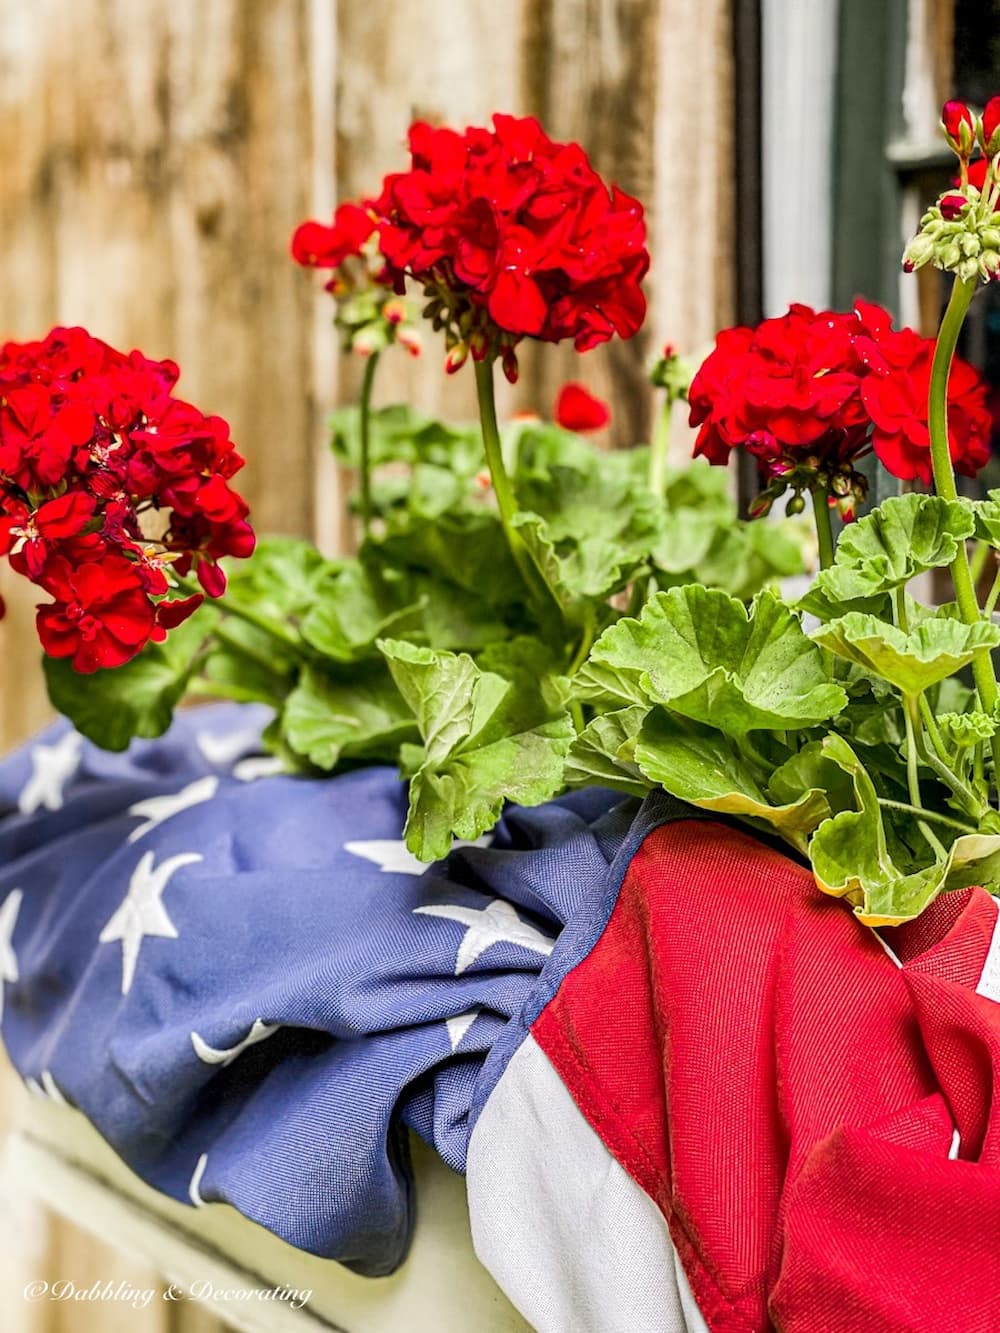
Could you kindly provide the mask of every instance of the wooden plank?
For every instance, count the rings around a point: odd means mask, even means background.
[[[417,118],[458,126],[487,123],[494,110],[524,114],[520,83],[522,5],[491,0],[437,0],[432,4],[413,4],[406,0],[368,0],[337,5],[338,71],[336,122],[337,184],[340,200],[376,193],[386,172],[401,169],[406,162],[405,137],[409,124]],[[445,377],[443,344],[427,330],[424,355],[416,361],[400,350],[385,359],[379,373],[375,396],[378,403],[410,401],[423,410],[459,419],[472,419],[477,409],[471,368],[453,377]],[[355,360],[345,361],[342,371],[342,400],[351,402],[359,389],[361,366]],[[509,410],[513,398],[502,386],[499,393],[500,411]]]
[[[687,352],[698,351],[732,315],[732,198],[726,184],[730,172],[732,84],[729,5],[720,0],[542,0],[530,7],[524,54],[525,101],[554,136],[580,139],[598,169],[645,203],[653,265],[646,287],[650,310],[645,329],[628,342],[615,341],[579,359],[570,348],[537,348],[525,359],[527,392],[536,404],[548,409],[561,381],[578,377],[614,404],[613,442],[624,446],[649,437],[653,398],[647,379],[649,361],[666,340]]]

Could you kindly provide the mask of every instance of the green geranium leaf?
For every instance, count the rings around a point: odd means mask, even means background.
[[[982,741],[988,741],[996,734],[997,720],[979,709],[966,713],[947,713],[937,715],[936,721],[942,736],[950,745],[959,750],[972,748]]]
[[[422,609],[420,603],[400,606],[401,587],[378,577],[357,560],[346,563],[322,588],[322,597],[304,617],[300,629],[303,639],[320,653],[336,662],[348,663],[373,654],[376,639],[391,634],[405,633],[420,628]]]
[[[771,592],[759,593],[749,613],[742,603],[718,591],[689,585],[656,595],[645,607],[639,619],[623,619],[605,631],[591,652],[589,680],[597,673],[605,684],[616,678],[621,698],[637,690],[645,699],[736,736],[758,729],[785,730],[814,725],[839,713],[848,699],[842,687],[833,680],[822,654],[803,632],[796,616]]]
[[[648,706],[639,705],[596,716],[572,742],[566,763],[564,778],[566,787],[575,788],[599,785],[643,797],[650,791],[650,784],[632,759],[639,730],[648,712]]]
[[[240,562],[231,571],[227,596],[234,601],[246,605],[259,614],[279,621],[304,615],[316,604],[323,587],[337,572],[340,566],[337,562],[326,560],[310,543],[290,538],[274,537],[260,540],[250,560]]]
[[[418,731],[412,715],[383,664],[367,664],[356,677],[339,680],[311,668],[305,669],[296,688],[288,696],[280,716],[281,735],[290,749],[319,769],[332,771],[341,761],[356,760],[395,762],[401,745],[418,740]]]
[[[239,702],[261,702],[277,707],[295,685],[299,660],[265,632],[233,616],[229,616],[216,627],[209,654],[193,687],[195,691],[207,683],[207,693]]]
[[[836,604],[877,596],[903,585],[917,575],[931,568],[947,565],[955,559],[962,541],[972,535],[975,525],[971,505],[963,500],[950,501],[934,496],[911,493],[888,499],[870,514],[845,528],[839,540],[834,565],[817,575],[815,586]]]
[[[701,808],[765,823],[800,851],[805,849],[807,836],[831,813],[824,791],[814,788],[795,792],[792,801],[776,805],[761,784],[753,765],[715,732],[683,726],[663,710],[654,710],[645,720],[635,747],[635,762],[646,777],[661,784],[670,794]]]
[[[65,715],[82,734],[106,750],[124,751],[133,738],[153,739],[163,734],[172,722],[174,710],[189,686],[217,616],[215,609],[205,605],[188,620],[170,632],[164,643],[149,643],[139,655],[121,667],[81,675],[72,669],[69,659],[44,658],[44,671],[49,697],[56,710]]]
[[[588,603],[602,601],[625,586],[631,578],[645,563],[650,539],[648,534],[626,534],[623,541],[598,536],[557,543],[545,519],[536,513],[522,512],[514,518],[514,526],[555,594],[566,617],[575,623],[582,623]]]
[[[519,571],[511,556],[498,516],[492,511],[461,511],[447,513],[432,521],[417,521],[403,532],[391,532],[382,540],[368,542],[361,555],[381,565],[390,564],[399,569],[431,575],[453,589],[458,589],[496,608],[510,608],[524,602],[527,594]]]
[[[926,866],[905,872],[895,864],[890,853],[875,787],[859,758],[841,737],[830,736],[823,742],[826,755],[852,778],[858,809],[837,814],[819,827],[808,848],[818,886],[825,892],[848,899],[860,920],[871,927],[897,924],[916,917],[940,892],[976,884],[994,885],[1000,875],[1000,835],[961,834],[941,858]]]
[[[1000,549],[1000,490],[990,490],[985,500],[974,503],[975,533],[977,537],[995,548]]]
[[[793,805],[803,792],[813,790],[825,793],[828,811],[853,808],[853,786],[849,776],[825,754],[821,740],[808,743],[798,752],[774,770],[766,784],[768,799],[779,805]]]
[[[439,580],[427,575],[415,574],[411,577],[410,594],[421,607],[421,630],[429,647],[441,649],[476,651],[509,638],[512,631],[501,610],[482,599],[467,595],[456,596],[454,589]]]
[[[968,665],[980,649],[996,647],[1000,641],[1000,627],[981,622],[969,626],[950,618],[925,620],[908,634],[894,626],[867,615],[852,612],[814,632],[813,639],[830,651],[865,668],[891,683],[905,695],[914,696]]]
[[[718,514],[695,509],[680,509],[663,515],[659,540],[653,554],[653,560],[657,570],[669,576],[687,576],[704,563],[722,528],[732,533],[733,525],[719,518]]]
[[[563,766],[574,732],[568,713],[558,703],[562,690],[537,672],[543,655],[535,644],[500,646],[490,656],[488,665],[505,670],[482,669],[468,655],[439,652],[403,641],[380,641],[380,646],[401,694],[415,715],[424,745],[423,762],[411,781],[409,814],[405,832],[407,847],[422,861],[434,861],[447,853],[453,838],[474,839],[493,828],[507,800],[532,805],[550,799],[563,786]]]
[[[430,418],[405,404],[396,404],[372,411],[369,421],[369,448],[372,467],[395,463],[435,465],[464,477],[470,477],[483,466],[483,449],[481,432],[475,424],[453,425]],[[358,406],[338,409],[331,417],[331,447],[336,457],[348,466],[358,467],[360,463],[360,418]]]

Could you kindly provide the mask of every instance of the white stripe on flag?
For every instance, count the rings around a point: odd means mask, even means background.
[[[993,898],[998,908],[998,915],[995,923],[990,945],[976,989],[977,993],[1000,1003],[1000,900]]]
[[[473,1238],[478,1257],[530,1324],[543,1333],[708,1333],[670,1239],[666,1223],[655,1203],[612,1156],[582,1114],[542,1049],[529,1035],[512,1058],[482,1112],[471,1138],[468,1156],[468,1189]]]

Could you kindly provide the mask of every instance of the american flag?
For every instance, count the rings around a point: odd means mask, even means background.
[[[414,861],[401,841],[407,792],[392,769],[370,767],[320,781],[282,775],[260,749],[264,710],[224,705],[181,714],[167,737],[109,756],[61,722],[0,765],[0,1026],[10,1057],[35,1095],[78,1106],[130,1166],[151,1185],[195,1208],[222,1199],[293,1244],[374,1275],[390,1272],[404,1256],[414,1218],[407,1135],[415,1131],[467,1179],[477,1253],[534,1327],[554,1333],[913,1330],[993,1333],[1000,1325],[1000,942],[996,903],[979,889],[948,895],[914,925],[877,937],[815,888],[806,869],[740,830],[657,797],[640,804],[599,790],[571,795],[534,810],[510,808],[492,835],[429,868]]]

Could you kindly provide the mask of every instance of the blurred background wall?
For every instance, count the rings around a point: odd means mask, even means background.
[[[554,137],[582,140],[599,169],[647,204],[652,256],[647,327],[633,341],[600,348],[578,363],[570,350],[527,348],[520,382],[501,405],[549,410],[557,387],[570,373],[613,402],[615,444],[644,439],[652,413],[646,366],[664,340],[696,355],[727,322],[756,320],[795,299],[846,302],[858,291],[900,307],[899,241],[945,168],[933,136],[938,105],[954,86],[954,52],[990,71],[996,0],[398,0],[0,0],[0,111],[5,156],[0,181],[0,338],[29,339],[57,323],[80,324],[113,343],[180,362],[184,395],[229,419],[248,461],[244,485],[259,530],[315,536],[328,551],[345,546],[340,481],[325,451],[325,413],[356,390],[359,368],[340,359],[320,281],[290,263],[287,242],[297,221],[330,215],[335,201],[374,191],[386,171],[402,165],[405,128],[415,116],[461,124],[486,120],[493,110],[537,114]],[[0,1199],[0,1328],[11,1333],[207,1331],[215,1323],[190,1307],[26,1306],[20,1291],[32,1277],[148,1279],[123,1260],[17,1199]],[[28,599],[0,576],[10,612],[0,626],[0,751],[21,739],[47,718]],[[459,417],[473,413],[471,375],[444,379],[439,349],[431,343],[418,363],[396,354],[380,377],[379,394]],[[937,294],[929,288],[906,314],[933,320]],[[978,84],[956,90],[982,98]]]

